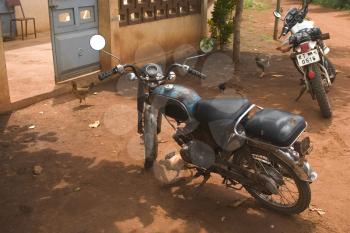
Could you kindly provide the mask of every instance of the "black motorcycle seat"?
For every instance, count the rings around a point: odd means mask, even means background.
[[[204,123],[208,123],[220,120],[228,119],[233,120],[237,119],[240,116],[252,105],[249,100],[242,98],[230,98],[221,98],[203,99],[198,102],[195,107],[195,111],[194,115],[196,119],[200,122]]]
[[[302,116],[280,110],[274,109],[263,109],[255,114],[253,117],[248,120],[245,126],[246,134],[248,137],[255,138],[274,145],[280,147],[286,147],[290,146],[305,129],[307,125],[305,120]]]

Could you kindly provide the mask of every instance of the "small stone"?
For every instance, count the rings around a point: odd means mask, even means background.
[[[273,229],[276,227],[272,224],[271,226],[270,224],[270,228]]]
[[[42,174],[43,170],[43,168],[39,165],[37,165],[33,167],[33,173],[34,175],[38,175]]]
[[[35,129],[37,127],[34,125],[32,125],[27,128],[29,129]]]
[[[90,124],[89,125],[90,128],[98,128],[100,125],[100,121],[95,121],[94,123]]]
[[[235,208],[239,207],[240,206],[246,201],[248,200],[248,198],[244,198],[242,199],[237,200],[234,202],[229,204],[228,207]]]

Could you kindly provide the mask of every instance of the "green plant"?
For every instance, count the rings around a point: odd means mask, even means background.
[[[244,8],[253,8],[254,6],[254,0],[245,0],[244,3]]]
[[[208,22],[210,30],[211,36],[213,38],[217,40],[215,41],[218,41],[221,51],[224,47],[226,43],[227,44],[233,31],[233,18],[232,14],[236,1],[234,0],[217,0],[214,4],[214,9],[212,12],[212,17]]]
[[[350,0],[314,0],[313,3],[314,3],[338,9],[350,9]]]

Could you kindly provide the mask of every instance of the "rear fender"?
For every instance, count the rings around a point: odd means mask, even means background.
[[[272,154],[287,164],[290,168],[294,170],[298,176],[300,180],[306,181],[311,183],[317,179],[317,174],[313,169],[306,159],[301,159],[299,156],[298,152],[295,151],[291,149],[286,150],[276,149]]]

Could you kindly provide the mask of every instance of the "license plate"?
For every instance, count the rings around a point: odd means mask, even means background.
[[[293,146],[296,151],[302,156],[304,156],[311,153],[312,149],[313,149],[311,143],[310,139],[311,138],[307,137],[303,139],[303,140],[295,142],[295,144]]]
[[[320,61],[320,57],[318,52],[315,48],[315,50],[312,50],[306,53],[298,54],[297,56],[297,60],[300,67],[305,66]]]

